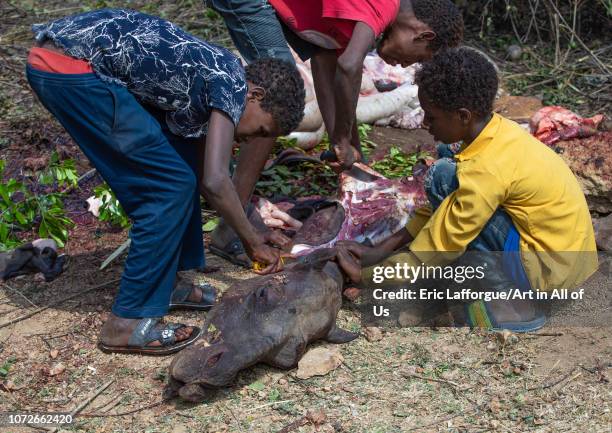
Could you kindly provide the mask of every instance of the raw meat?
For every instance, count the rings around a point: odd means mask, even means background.
[[[357,162],[356,167],[370,176],[368,180],[359,180],[353,171],[341,173],[338,207],[323,209],[306,221],[294,239],[290,253],[300,256],[306,255],[317,249],[331,247],[339,240],[354,240],[360,242],[368,241],[373,244],[377,244],[402,228],[417,208],[424,206],[427,202],[423,187],[422,176],[423,170],[415,170],[419,173],[413,177],[390,180],[363,164]]]
[[[591,136],[597,133],[598,126],[603,121],[604,116],[600,114],[596,115],[591,118],[583,118],[574,113],[569,110],[559,106],[547,106],[537,111],[532,117],[530,123],[531,132],[534,136],[547,145],[551,145],[561,140],[566,140],[574,138],[582,138]]]

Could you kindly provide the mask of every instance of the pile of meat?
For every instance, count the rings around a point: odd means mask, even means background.
[[[603,115],[599,114],[589,118],[583,118],[569,110],[559,106],[547,106],[537,111],[530,120],[530,128],[533,135],[541,141],[549,146],[561,140],[567,140],[575,138],[585,138],[595,135],[598,131],[598,127],[604,119]]]
[[[584,192],[591,210],[604,214],[612,213],[612,155],[610,151],[612,144],[612,133],[604,122],[604,116],[599,114],[589,118],[583,118],[565,108],[556,106],[549,106],[539,110],[531,117],[530,128],[533,135],[546,144],[554,148],[566,162],[578,179]]]

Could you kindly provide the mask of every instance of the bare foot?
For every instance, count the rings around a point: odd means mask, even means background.
[[[188,302],[198,303],[202,301],[202,297],[203,293],[201,289],[196,285],[191,282],[187,279],[177,274],[176,280],[175,287],[182,287],[186,286],[191,287],[191,291],[189,295],[186,300]]]
[[[127,346],[130,336],[140,320],[141,319],[134,319],[122,318],[110,313],[109,317],[103,325],[100,334],[99,339],[102,344],[109,346]],[[177,343],[178,342],[188,339],[195,328],[187,326],[176,330],[175,333]],[[153,347],[161,346],[161,342],[157,341],[153,341],[146,346]],[[163,327],[163,324],[158,325]]]

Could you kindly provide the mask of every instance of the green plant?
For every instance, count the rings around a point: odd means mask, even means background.
[[[41,172],[39,176],[39,182],[44,185],[51,185],[56,182],[58,187],[63,187],[66,185],[74,187],[78,186],[78,178],[74,160],[68,159],[61,161],[60,160],[57,152],[52,152],[49,163],[46,169]]]
[[[6,250],[18,246],[21,242],[16,233],[30,230],[38,224],[38,233],[40,237],[49,237],[56,241],[59,247],[63,247],[68,237],[68,230],[75,224],[65,214],[62,198],[62,193],[35,194],[31,193],[24,183],[11,178],[4,182],[0,182],[0,250]],[[0,178],[4,174],[5,161],[0,160]],[[50,183],[59,181],[50,177],[48,179]],[[68,171],[62,168],[64,174]],[[55,169],[50,171],[55,174]]]
[[[409,154],[404,153],[399,147],[392,147],[384,158],[371,164],[371,167],[388,178],[397,178],[411,176],[413,167],[420,159],[424,158],[427,154],[426,152],[417,152]]]
[[[107,222],[114,226],[118,226],[124,228],[129,227],[131,224],[130,220],[112,190],[106,182],[98,186],[94,190],[94,194],[96,198],[100,199],[102,203],[99,208],[99,220]]]
[[[5,378],[7,377],[12,366],[16,361],[16,357],[12,356],[8,358],[7,358],[5,362],[0,366],[0,376],[1,378]]]
[[[266,197],[271,197],[277,195],[292,197],[298,197],[307,196],[315,194],[320,195],[330,195],[334,193],[337,188],[337,176],[327,165],[308,163],[303,163],[290,169],[286,166],[278,165],[262,172],[261,177],[256,186],[256,192],[260,195]]]

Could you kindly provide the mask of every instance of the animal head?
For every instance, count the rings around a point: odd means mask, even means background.
[[[228,347],[221,342],[211,344],[201,338],[198,342],[180,352],[173,360],[169,368],[170,380],[164,392],[164,398],[179,396],[185,400],[193,402],[202,402],[212,395],[215,389],[230,384],[239,369],[233,367],[232,354]]]

